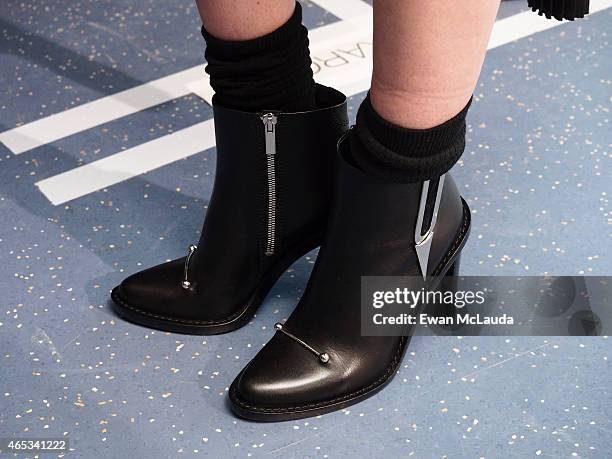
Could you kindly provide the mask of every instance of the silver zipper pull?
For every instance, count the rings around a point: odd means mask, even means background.
[[[262,116],[262,120],[264,124],[265,128],[265,140],[266,156],[275,155],[276,151],[276,130],[277,116],[273,113],[267,113]]]
[[[264,125],[264,130],[266,157],[267,175],[268,199],[266,239],[266,245],[265,254],[268,256],[275,254],[276,234],[276,176],[275,165],[276,143],[276,132],[277,116],[272,112],[261,115],[261,118]]]

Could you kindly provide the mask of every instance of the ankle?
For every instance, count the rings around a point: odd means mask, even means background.
[[[373,78],[372,85],[369,94],[371,104],[373,108],[380,117],[399,127],[410,129],[429,129],[440,125],[451,119],[463,109],[471,98],[471,92],[468,88],[455,94],[449,94],[447,90],[443,95],[434,93],[425,93],[391,88],[382,85]]]

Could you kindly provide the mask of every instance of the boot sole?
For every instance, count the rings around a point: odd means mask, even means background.
[[[230,387],[229,395],[230,407],[235,414],[242,418],[255,421],[272,422],[294,420],[317,416],[343,409],[360,402],[374,395],[384,388],[395,376],[404,356],[411,338],[409,335],[401,339],[393,360],[382,376],[372,384],[353,393],[330,400],[297,407],[269,408],[250,405],[240,400],[237,395],[235,384]],[[469,235],[471,224],[471,214],[467,203],[461,197],[463,206],[463,222],[454,243],[444,258],[443,262],[436,268],[438,284],[454,264],[465,244]],[[239,375],[235,381],[239,380]]]
[[[183,334],[200,335],[211,335],[228,333],[242,327],[249,322],[276,282],[290,266],[303,256],[320,246],[321,237],[316,237],[285,253],[266,273],[246,304],[238,312],[233,314],[226,319],[215,321],[193,320],[168,317],[149,312],[141,307],[130,304],[122,299],[118,292],[120,287],[116,287],[111,291],[112,308],[117,315],[132,323],[159,330]]]

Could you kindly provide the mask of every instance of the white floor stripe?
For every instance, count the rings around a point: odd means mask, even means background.
[[[59,205],[94,191],[99,190],[176,161],[190,156],[214,146],[214,124],[212,119],[192,126],[91,163],[51,177],[36,183],[41,192],[55,205]]]
[[[42,180],[36,184],[54,205],[58,205],[189,156],[214,146],[214,131],[210,120],[110,156],[67,172]],[[337,87],[350,96],[369,89],[371,66],[371,47],[363,46],[364,58],[355,51],[357,43],[371,43],[371,28],[366,25],[371,19],[363,16],[359,18],[352,18],[353,23],[344,29],[345,35],[331,37],[324,43],[313,43],[312,50],[313,61],[322,63],[322,69],[317,75],[317,81]],[[540,17],[531,12],[525,12],[496,22],[489,45],[491,49],[538,32],[565,24]],[[591,11],[596,12],[612,6],[612,0],[592,0]],[[210,92],[205,88],[200,91],[206,97],[210,97]],[[189,83],[195,92],[193,83]]]

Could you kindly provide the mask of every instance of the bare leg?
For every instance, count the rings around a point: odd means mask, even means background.
[[[402,127],[417,129],[426,129],[440,124],[451,118],[464,108],[471,96],[478,78],[500,0],[441,0],[428,2],[413,0],[386,0],[374,2],[374,66],[371,88],[371,100],[375,111],[385,119]]]
[[[295,6],[295,0],[195,0],[204,26],[210,34],[220,39],[230,41],[238,41],[254,39],[270,33],[286,23],[293,13]]]

